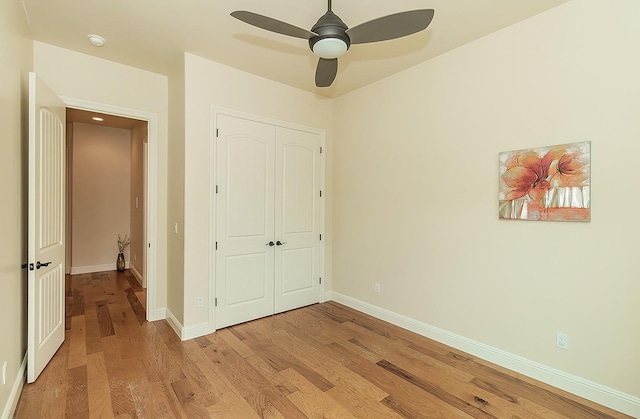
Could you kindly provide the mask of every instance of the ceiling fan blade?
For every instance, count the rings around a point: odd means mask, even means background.
[[[307,39],[318,35],[312,32],[278,20],[248,11],[235,11],[230,14],[233,17],[251,25],[273,32],[298,38]]]
[[[329,87],[333,82],[336,76],[338,68],[338,58],[330,59],[326,59],[320,58],[317,67],[315,77],[315,82],[317,87]]]
[[[431,22],[434,16],[434,9],[422,9],[397,13],[372,20],[348,29],[347,33],[351,40],[351,44],[359,44],[375,42],[393,39],[409,35],[420,31],[426,29]]]

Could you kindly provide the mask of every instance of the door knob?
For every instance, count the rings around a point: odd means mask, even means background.
[[[271,241],[265,245],[272,247],[274,246],[274,242],[272,241]]]
[[[41,267],[45,267],[49,266],[52,262],[48,262],[42,263],[39,261],[37,261],[36,264],[36,269],[40,269]]]
[[[287,244],[287,242],[283,242],[278,241],[277,240],[276,245],[279,246]]]

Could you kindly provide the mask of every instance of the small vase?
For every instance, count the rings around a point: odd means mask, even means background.
[[[124,271],[125,269],[125,258],[123,253],[121,252],[119,252],[117,258],[117,271]]]

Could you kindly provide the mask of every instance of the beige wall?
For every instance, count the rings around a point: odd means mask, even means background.
[[[114,269],[118,252],[117,240],[118,234],[123,238],[130,235],[130,182],[131,130],[105,127],[81,123],[73,123],[72,211],[71,274],[110,270]],[[125,251],[125,260],[130,261],[129,247]]]
[[[169,78],[169,153],[171,157],[168,161],[168,223],[167,228],[168,258],[167,262],[168,278],[167,307],[182,325],[184,319],[183,315],[184,307],[184,189],[184,167],[185,109],[185,78],[184,55],[177,61]],[[173,227],[174,223],[178,223],[178,232],[174,232]]]
[[[331,100],[321,98],[309,93],[243,72],[187,53],[185,57],[185,113],[184,212],[184,326],[202,325],[208,321],[212,305],[209,299],[209,283],[210,217],[212,209],[210,205],[210,171],[212,167],[210,146],[211,112],[212,105],[326,130],[327,134],[327,148],[331,149]],[[327,202],[327,252],[330,252],[330,202]],[[196,298],[201,295],[205,301],[204,308],[196,308]],[[330,181],[326,186],[330,190]]]
[[[0,178],[2,194],[0,201],[0,284],[0,311],[2,339],[0,339],[0,369],[5,361],[7,362],[7,384],[0,386],[0,415],[11,414],[12,403],[17,401],[17,394],[11,395],[14,384],[23,378],[18,374],[26,351],[26,272],[21,269],[21,264],[27,261],[26,243],[27,225],[26,207],[27,203],[27,123],[28,73],[32,68],[32,47],[26,19],[20,2],[3,0],[0,4],[0,56],[2,60],[0,67],[0,113],[2,120],[0,127]]]
[[[129,256],[127,260],[131,269],[136,269],[134,270],[144,278],[145,273],[144,258],[144,236],[145,204],[144,171],[144,146],[147,140],[147,122],[139,122],[131,129],[130,168],[130,227],[129,232],[131,239],[131,243],[128,250]]]
[[[582,0],[570,2],[387,79],[335,100],[334,179],[334,275],[333,290],[505,351],[636,396],[640,396],[640,283],[637,266],[640,202],[636,156],[640,155],[640,56],[638,52],[640,1],[620,0],[603,7],[598,0]],[[497,216],[498,152],[586,140],[592,141],[592,219],[591,223],[499,221]],[[569,334],[569,351],[555,348],[556,331]],[[382,294],[374,294],[374,282],[381,283]]]
[[[157,272],[156,276],[157,292],[156,306],[159,311],[166,306],[167,216],[167,143],[168,121],[168,81],[166,76],[157,74],[50,45],[33,41],[33,63],[35,71],[58,95],[76,99],[141,111],[157,115],[158,122],[157,143],[158,164],[157,193],[157,202],[150,202],[149,205],[155,205],[157,210],[157,219],[155,225],[157,232],[157,243],[153,243],[157,252]]]

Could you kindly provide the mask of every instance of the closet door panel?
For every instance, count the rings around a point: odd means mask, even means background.
[[[273,241],[274,221],[274,158],[275,128],[270,125],[224,115],[218,115],[217,123],[218,133],[216,140],[216,239],[217,243],[216,258],[216,329],[272,314],[274,309],[274,247],[268,244]]]
[[[275,235],[276,243],[282,243],[275,249],[275,313],[319,302],[320,298],[319,269],[321,199],[320,194],[321,177],[320,162],[320,135],[286,128],[278,127],[276,131],[275,192]]]

